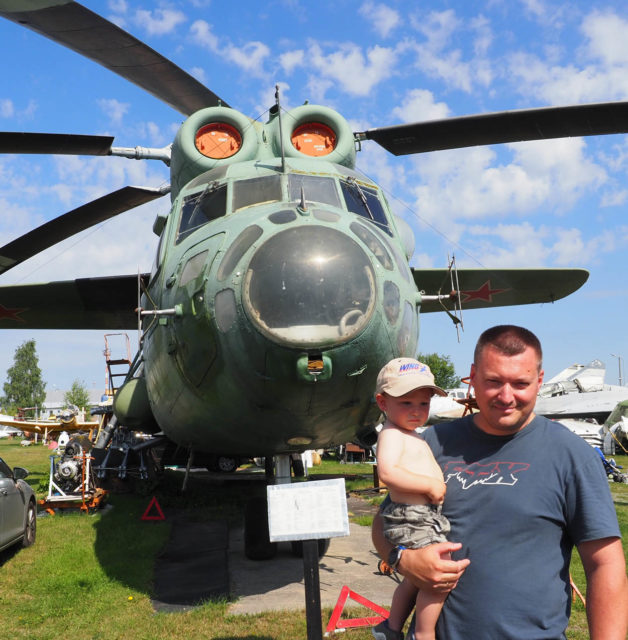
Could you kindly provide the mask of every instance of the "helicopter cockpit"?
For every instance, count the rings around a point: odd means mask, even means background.
[[[176,244],[201,227],[213,220],[228,214],[237,212],[249,207],[287,200],[292,203],[299,203],[304,196],[306,204],[316,203],[330,206],[336,209],[345,206],[348,211],[370,220],[382,230],[391,235],[390,229],[383,206],[375,189],[360,185],[351,174],[339,181],[341,196],[335,178],[291,173],[286,176],[287,180],[287,197],[283,196],[282,175],[272,175],[233,181],[229,202],[227,196],[227,183],[214,180],[208,182],[203,191],[186,197],[182,206]]]

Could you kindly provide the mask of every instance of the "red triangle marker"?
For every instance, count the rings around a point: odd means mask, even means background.
[[[366,626],[373,626],[388,618],[389,612],[384,608],[374,603],[349,589],[345,584],[342,588],[337,602],[325,631],[325,636],[328,636],[332,631],[343,630],[347,628],[352,628]],[[374,616],[362,618],[345,619],[339,620],[348,597],[359,604],[364,606],[379,614],[378,616]]]
[[[164,514],[155,496],[153,497],[144,513],[141,518],[141,520],[146,521],[152,521],[165,520]],[[157,512],[157,515],[148,515],[152,508],[154,507]]]

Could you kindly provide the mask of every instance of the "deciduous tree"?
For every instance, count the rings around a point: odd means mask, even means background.
[[[35,340],[28,340],[18,347],[15,352],[13,366],[7,370],[7,380],[4,384],[4,394],[3,402],[5,410],[12,414],[16,412],[18,408],[37,407],[42,407],[46,397],[45,390],[46,383],[42,380],[42,373],[39,366]]]
[[[88,390],[82,381],[75,379],[69,391],[64,394],[64,402],[68,405],[73,405],[81,409],[87,409],[89,406],[89,394]]]
[[[417,356],[418,360],[428,365],[434,376],[436,385],[444,389],[451,389],[460,387],[461,379],[455,374],[455,368],[449,356],[433,353],[428,354],[420,354]]]

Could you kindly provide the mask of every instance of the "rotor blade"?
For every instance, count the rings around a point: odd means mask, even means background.
[[[0,153],[9,154],[51,154],[109,156],[114,137],[109,136],[82,135],[70,134],[30,133],[22,132],[0,132]]]
[[[581,269],[548,269],[457,269],[459,292],[451,292],[450,270],[446,269],[413,269],[414,280],[423,295],[444,295],[445,299],[437,300],[422,299],[420,313],[454,310],[456,302],[460,299],[462,310],[552,302],[567,296],[581,287],[588,278],[588,271]]]
[[[7,271],[40,252],[67,238],[88,228],[138,206],[163,196],[168,191],[161,189],[155,189],[127,186],[79,207],[50,221],[14,240],[0,249],[0,273]]]
[[[507,111],[420,122],[372,129],[355,134],[358,139],[371,139],[395,155],[400,155],[481,145],[566,137],[628,133],[628,102],[603,103]]]
[[[138,275],[132,275],[86,278],[69,281],[61,281],[42,284],[13,285],[0,287],[0,329],[95,329],[120,330],[137,328],[137,316],[135,312],[138,296]],[[148,274],[142,274],[143,281],[148,283]]]
[[[36,4],[37,8],[17,10],[18,3],[13,0],[0,0],[0,15],[47,37],[100,64],[142,88],[184,114],[188,115],[202,108],[220,104],[229,106],[201,83],[159,53],[107,20],[78,3],[58,0],[41,0],[25,3],[29,8]]]

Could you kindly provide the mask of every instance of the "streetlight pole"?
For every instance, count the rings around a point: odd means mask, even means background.
[[[623,385],[622,370],[622,357],[618,355],[614,354],[611,353],[610,355],[617,358],[618,359],[619,379],[619,385],[621,386]]]

